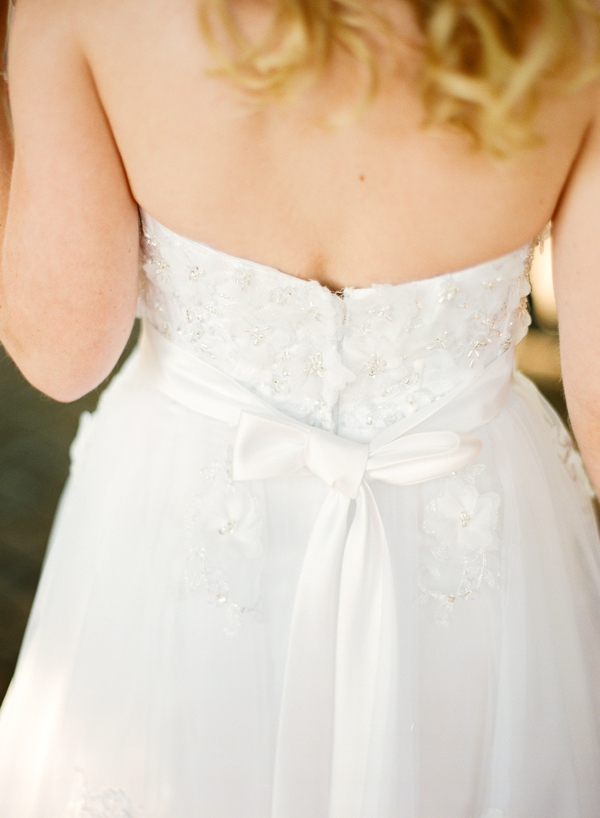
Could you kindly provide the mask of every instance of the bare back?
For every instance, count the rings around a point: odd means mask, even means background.
[[[326,78],[289,104],[250,111],[234,86],[205,72],[213,62],[199,30],[195,0],[19,0],[8,55],[15,152],[4,242],[0,313],[3,342],[31,382],[59,400],[72,400],[97,385],[111,371],[129,336],[136,310],[139,264],[138,205],[176,233],[299,277],[316,279],[332,289],[382,282],[401,283],[464,268],[500,256],[528,242],[553,218],[555,271],[565,383],[572,419],[587,461],[600,462],[600,430],[598,426],[600,331],[596,305],[600,303],[600,237],[595,216],[600,210],[600,110],[598,82],[575,94],[545,100],[538,119],[542,145],[501,163],[472,150],[466,138],[446,131],[422,129],[423,111],[417,87],[419,32],[406,6],[396,0],[384,0],[407,41],[399,72],[385,74],[382,92],[362,117],[340,129],[323,127],[327,116],[356,100],[357,68],[348,58],[337,58]],[[249,29],[261,26],[259,2],[241,3]]]
[[[345,100],[351,105],[357,67],[340,58],[325,82],[287,106],[270,105],[263,113],[250,112],[228,82],[205,76],[211,58],[197,25],[197,0],[126,0],[120,3],[91,1],[84,5],[78,19],[85,50],[135,198],[150,213],[177,232],[236,255],[260,261],[297,276],[318,279],[334,289],[344,285],[364,286],[376,281],[396,283],[464,267],[505,253],[529,241],[550,218],[590,121],[590,94],[558,100],[546,106],[539,125],[547,141],[541,149],[524,152],[507,164],[474,153],[462,137],[422,129],[423,114],[415,80],[419,54],[406,45],[404,75],[390,76],[372,108],[350,125],[330,130],[318,119]],[[397,22],[413,41],[419,36],[408,12],[404,10]],[[248,10],[249,25],[255,25],[258,12]]]

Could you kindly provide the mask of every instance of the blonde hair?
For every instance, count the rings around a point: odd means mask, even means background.
[[[532,125],[543,93],[569,91],[587,83],[600,71],[600,13],[592,0],[397,0],[411,6],[422,36],[419,46],[422,55],[420,84],[425,110],[425,125],[448,125],[469,135],[477,147],[500,157],[539,141]],[[265,0],[271,17],[260,39],[248,38],[235,14],[244,0],[201,0],[200,18],[203,31],[216,59],[214,73],[230,78],[253,99],[263,101],[290,96],[301,78],[317,79],[325,70],[335,49],[340,47],[367,67],[369,80],[364,97],[369,102],[375,95],[379,81],[379,69],[375,43],[383,36],[391,45],[398,32],[371,0]]]

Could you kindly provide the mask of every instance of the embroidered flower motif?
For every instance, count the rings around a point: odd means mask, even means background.
[[[575,447],[573,439],[552,407],[545,405],[545,416],[554,439],[558,455],[571,479],[578,485],[585,499],[591,499],[595,497],[595,492],[588,476],[581,456]]]
[[[108,788],[99,793],[91,794],[86,785],[84,776],[81,771],[77,771],[75,776],[74,785],[64,818],[142,818],[142,813],[134,808],[130,800],[122,790],[114,788]]]
[[[251,267],[242,265],[234,265],[234,278],[237,285],[243,293],[245,292],[250,285],[252,281],[253,272]]]
[[[469,560],[492,547],[497,522],[500,497],[494,493],[480,494],[474,485],[465,482],[459,478],[447,481],[444,494],[427,505],[424,527],[425,532],[435,535],[438,543],[433,552],[440,558]]]
[[[394,319],[394,308],[392,304],[379,304],[369,309],[369,314],[377,317],[385,321],[392,322]]]
[[[308,356],[303,370],[310,375],[321,377],[324,370],[325,369],[321,353],[317,352]]]
[[[257,326],[245,330],[249,335],[252,343],[256,346],[264,341],[265,337],[272,331],[270,327],[255,327]]]
[[[188,533],[184,583],[186,592],[203,591],[209,603],[222,607],[226,615],[225,632],[232,636],[241,626],[241,614],[257,611],[254,605],[257,561],[262,555],[262,520],[257,500],[244,484],[232,481],[228,464],[224,461],[217,461],[201,472],[201,487],[189,505],[187,526]]]
[[[170,267],[166,261],[162,260],[157,264],[155,266],[154,273],[156,280],[164,284],[169,280],[170,272]]]
[[[196,281],[204,275],[204,271],[194,264],[189,270],[188,277],[190,281]]]
[[[460,287],[456,283],[451,280],[453,279],[448,279],[442,283],[442,285],[440,288],[438,297],[439,303],[443,303],[447,301],[451,301],[460,291]]]
[[[346,288],[340,298],[314,281],[295,279],[271,268],[238,259],[180,237],[143,215],[143,271],[140,289],[140,313],[166,337],[224,371],[281,410],[301,421],[357,437],[364,431],[367,437],[444,396],[449,391],[472,380],[487,366],[523,337],[530,319],[527,309],[529,253],[525,249],[475,268],[401,285],[376,285],[363,289]]]
[[[376,353],[372,353],[363,364],[363,369],[369,377],[374,378],[380,373],[384,372],[387,366],[387,362],[383,357],[378,357]]]
[[[496,533],[500,498],[496,492],[480,493],[475,483],[477,476],[483,472],[483,466],[473,466],[444,480],[441,493],[426,506],[423,531],[432,536],[422,556],[421,585],[422,601],[432,598],[438,603],[437,614],[438,621],[445,622],[458,598],[471,598],[483,582],[494,588],[498,580],[497,538]]]
[[[321,309],[318,303],[314,303],[311,299],[306,306],[302,308],[302,311],[306,313],[309,316],[317,321],[321,321],[322,319]]]
[[[564,432],[568,442],[564,445],[562,457],[564,463],[567,471],[573,481],[579,485],[587,498],[592,499],[596,497],[595,492],[587,473],[581,456],[575,448],[572,440],[566,431]]]
[[[133,818],[133,811],[132,806],[128,798],[122,791],[109,789],[98,795],[92,796],[86,799],[81,811],[81,818]]]

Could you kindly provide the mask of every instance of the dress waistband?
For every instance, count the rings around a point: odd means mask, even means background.
[[[386,757],[386,720],[375,700],[392,697],[398,664],[394,591],[388,542],[371,484],[374,479],[403,486],[447,475],[472,463],[481,449],[481,440],[471,432],[491,420],[504,405],[512,384],[514,353],[506,352],[465,387],[459,387],[431,405],[387,428],[365,445],[301,423],[276,410],[230,377],[163,338],[153,327],[145,325],[136,364],[148,383],[174,400],[203,415],[236,426],[232,472],[233,480],[269,479],[311,472],[331,487],[316,519],[306,550],[293,609],[278,730],[271,818],[362,818],[367,792],[373,788],[373,759]]]
[[[290,425],[306,429],[312,428],[280,411],[225,373],[163,337],[152,325],[144,322],[139,345],[137,367],[143,374],[147,382],[177,402],[203,415],[237,426],[243,411],[275,418]],[[469,432],[483,425],[493,418],[503,405],[511,388],[514,365],[514,350],[509,349],[466,386],[461,385],[422,409],[388,427],[377,435],[368,447],[373,450],[411,431],[429,431],[442,428],[449,428],[456,432]]]

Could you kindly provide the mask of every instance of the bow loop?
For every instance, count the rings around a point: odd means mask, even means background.
[[[480,438],[475,435],[448,431],[414,433],[399,437],[370,453],[367,470],[370,477],[397,485],[408,485],[422,482],[444,476],[468,466],[479,454],[482,444]]]
[[[371,799],[377,799],[384,764],[372,761],[389,757],[387,704],[398,695],[398,644],[392,564],[386,532],[369,479],[403,486],[443,476],[471,464],[481,449],[481,440],[469,432],[488,422],[502,409],[511,388],[513,354],[501,356],[466,387],[461,386],[424,409],[380,432],[369,447],[305,425],[276,411],[231,378],[162,338],[148,326],[142,342],[140,365],[156,388],[194,411],[237,426],[232,471],[233,480],[257,480],[312,473],[331,487],[315,520],[302,565],[293,608],[278,727],[271,818],[360,818],[372,812]],[[411,776],[402,781],[396,768],[388,782],[406,807],[393,814],[413,815],[415,797]],[[354,514],[349,514],[350,501],[355,501]]]
[[[234,480],[266,479],[276,477],[283,477],[310,471],[326,483],[348,497],[356,498],[364,477],[369,451],[368,445],[341,438],[331,433],[288,420],[284,421],[242,410],[239,420],[233,454],[232,475]]]
[[[307,468],[326,483],[350,498],[356,498],[363,480],[369,455],[369,446],[339,437],[331,433],[312,427],[309,432],[305,454],[305,463]]]
[[[466,467],[475,459],[481,448],[481,441],[476,435],[443,431],[404,434],[385,444],[370,450],[369,444],[361,444],[320,429],[303,425],[291,420],[282,420],[244,411],[240,414],[233,456],[233,480],[266,479],[310,472],[349,498],[356,499],[366,473],[370,478],[398,485],[408,485],[440,477]]]
[[[305,465],[305,452],[307,440],[307,429],[292,421],[285,423],[263,415],[242,411],[240,414],[233,453],[232,476],[234,480],[244,480],[267,479],[275,477],[285,477],[302,471]]]

